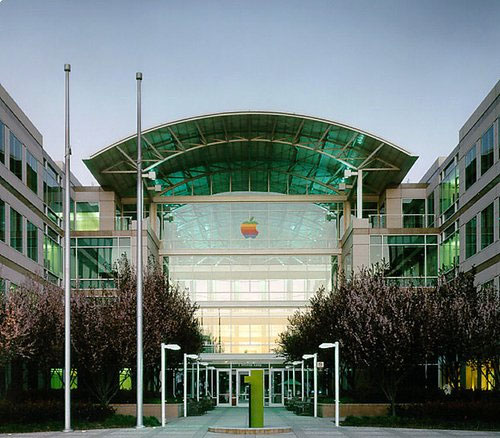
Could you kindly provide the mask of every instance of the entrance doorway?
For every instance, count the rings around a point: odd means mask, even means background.
[[[231,369],[217,369],[217,406],[231,406],[232,385],[231,382]]]
[[[269,382],[270,390],[270,395],[269,406],[284,406],[284,369],[271,369],[270,372]]]
[[[245,383],[244,378],[250,375],[250,370],[236,370],[236,400],[237,406],[248,406],[249,402],[249,384]]]

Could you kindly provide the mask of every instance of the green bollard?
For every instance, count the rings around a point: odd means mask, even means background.
[[[264,370],[250,370],[250,376],[245,376],[244,381],[250,385],[249,417],[249,427],[254,428],[259,428],[264,427],[264,396],[263,392],[264,386]]]

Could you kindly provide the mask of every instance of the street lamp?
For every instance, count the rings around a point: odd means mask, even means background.
[[[184,389],[183,393],[184,397],[184,417],[187,417],[187,360],[190,359],[194,360],[198,359],[198,355],[196,354],[188,354],[184,353],[184,359],[183,363],[184,367],[184,379],[183,383]]]
[[[334,356],[335,364],[335,421],[336,427],[339,427],[339,385],[340,387],[339,380],[339,343],[338,341],[334,343],[323,343],[319,345],[319,349],[326,349],[335,348],[335,358]]]
[[[304,354],[303,357],[304,360],[313,359],[314,375],[313,373],[314,379],[314,417],[317,417],[317,353],[313,353],[315,354]]]
[[[166,422],[165,408],[166,396],[165,398],[166,386],[166,354],[165,350],[169,350],[178,351],[181,347],[177,344],[168,344],[162,343],[161,346],[161,403],[162,427],[164,427]]]

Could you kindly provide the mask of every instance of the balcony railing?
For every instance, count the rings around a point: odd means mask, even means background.
[[[377,215],[369,215],[370,224],[372,228],[426,228],[433,227],[435,222],[435,216],[431,214],[379,214]]]
[[[115,219],[115,227],[114,227],[116,231],[129,231],[131,228],[132,221],[132,217],[128,216],[116,216]]]

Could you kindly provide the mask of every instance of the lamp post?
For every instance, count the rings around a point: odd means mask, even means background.
[[[71,432],[71,327],[71,301],[71,287],[70,236],[70,160],[71,153],[70,140],[70,136],[69,97],[69,76],[71,69],[70,64],[64,64],[65,78],[65,156],[64,195],[64,271],[63,275],[64,283],[64,327],[65,333],[64,342],[65,360],[64,377],[65,421],[64,432]]]
[[[335,421],[336,427],[339,427],[339,388],[340,384],[339,373],[339,343],[338,341],[334,343],[323,343],[319,345],[319,348],[324,349],[335,348],[335,355],[334,359],[335,363]]]
[[[313,353],[315,354],[304,354],[303,357],[304,360],[311,359],[313,359],[314,375],[313,373],[314,379],[314,417],[317,417],[317,353]]]
[[[184,359],[183,363],[184,367],[183,371],[184,371],[183,391],[184,399],[184,417],[187,417],[187,359],[191,359],[195,360],[199,358],[197,354],[188,354],[184,353]]]
[[[287,381],[286,390],[286,397],[287,401],[289,399],[290,385],[290,366],[288,365],[285,366],[286,372],[286,377]]]
[[[162,427],[164,427],[166,422],[165,408],[166,396],[166,354],[166,350],[180,350],[181,347],[177,344],[168,344],[162,343],[161,346],[161,405]]]

